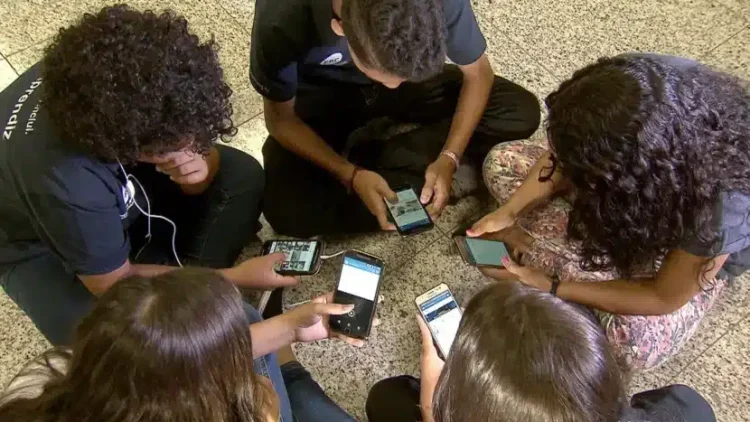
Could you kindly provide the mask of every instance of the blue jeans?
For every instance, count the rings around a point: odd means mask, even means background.
[[[313,380],[311,374],[297,361],[288,362],[280,367],[275,352],[255,360],[255,372],[270,379],[279,398],[280,422],[354,422],[355,420],[327,396],[320,386]],[[262,321],[261,315],[250,305],[246,303],[245,310],[250,324]]]

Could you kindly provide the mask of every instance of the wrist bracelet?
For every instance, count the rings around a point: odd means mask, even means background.
[[[557,296],[557,291],[561,282],[560,278],[556,275],[552,275],[552,285],[550,290],[550,294],[554,295],[552,296]]]
[[[350,193],[354,190],[354,180],[359,171],[363,169],[359,166],[355,166],[355,167],[350,178],[346,187],[347,187],[347,192]]]
[[[452,160],[456,168],[457,170],[460,164],[460,161],[458,157],[454,152],[448,150],[445,150],[441,151],[440,155],[444,155]]]

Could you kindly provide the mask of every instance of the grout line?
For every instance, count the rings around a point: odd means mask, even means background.
[[[743,28],[738,31],[730,36],[726,39],[699,56],[697,60],[701,61],[706,58],[713,54],[714,50],[715,51],[736,37],[740,34],[745,31],[750,30],[750,25]]]
[[[737,325],[745,319],[743,316],[738,322],[731,325],[730,326],[725,333],[724,333],[718,338],[708,346],[698,355],[690,362],[679,370],[671,377],[667,380],[667,385],[671,384],[683,373],[689,368],[701,357],[709,350],[714,347],[717,343],[730,333],[734,331]],[[750,313],[747,314],[750,315]]]
[[[219,8],[223,10],[232,20],[246,35],[251,36],[251,32],[245,29],[245,27],[242,22],[241,22],[220,2],[216,3],[218,4]]]
[[[10,67],[17,76],[21,76],[12,64],[5,55],[0,52],[0,59],[4,60]]]
[[[235,127],[238,128],[248,123],[259,116],[263,114],[262,110],[261,112],[258,113],[250,117],[238,124],[235,124]]]

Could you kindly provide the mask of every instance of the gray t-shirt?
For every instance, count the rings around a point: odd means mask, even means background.
[[[717,240],[713,245],[699,239],[687,239],[682,247],[685,251],[698,256],[709,257],[728,254],[730,255],[717,276],[721,278],[731,279],[740,275],[750,268],[750,196],[741,192],[726,192],[721,195],[714,208],[713,229],[718,236]],[[678,68],[687,69],[700,66],[699,62],[687,58],[651,53],[626,53],[620,57],[641,57],[651,59]]]
[[[706,257],[729,254],[728,258],[718,275],[719,277],[731,279],[740,275],[750,268],[750,196],[740,192],[728,192],[722,194],[715,207],[712,225],[718,236],[717,240],[712,244],[708,243],[699,239],[688,240],[682,248],[692,254]]]

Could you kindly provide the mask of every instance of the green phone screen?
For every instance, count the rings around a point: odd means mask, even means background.
[[[503,242],[472,238],[466,238],[466,245],[474,260],[476,265],[483,265],[502,266],[502,259],[509,255],[509,254]]]

